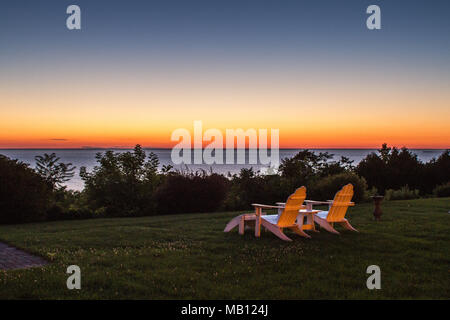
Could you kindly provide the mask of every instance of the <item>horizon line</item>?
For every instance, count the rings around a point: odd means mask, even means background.
[[[133,150],[135,147],[91,147],[87,148],[85,147],[63,148],[54,147],[54,148],[49,147],[35,148],[23,148],[19,147],[13,148],[1,148],[0,146],[0,150]],[[328,147],[330,148],[322,147],[288,147],[286,148],[277,148],[280,150],[377,150],[382,147]],[[396,148],[400,149],[404,147],[411,150],[446,150],[450,149],[450,147],[437,148],[421,147],[408,147],[404,146],[400,147],[396,146],[391,146],[387,146],[391,148]],[[174,148],[152,147],[141,146],[142,149],[163,150],[171,150]],[[222,148],[222,150],[259,150],[260,148]],[[191,150],[204,150],[207,148],[191,148]],[[266,149],[270,150],[270,148],[261,148],[262,149]]]

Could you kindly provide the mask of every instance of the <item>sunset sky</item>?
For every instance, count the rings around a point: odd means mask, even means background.
[[[193,129],[193,120],[202,120],[204,128],[280,129],[280,147],[289,148],[378,148],[382,143],[413,148],[450,148],[450,1],[321,1],[210,0],[158,1],[87,1],[75,0],[41,1],[7,0],[0,3],[0,148],[42,148],[127,147],[139,143],[147,147],[170,147],[176,143],[170,141],[171,133],[178,128]],[[75,3],[81,7],[82,30],[69,31],[66,27],[66,7]],[[381,6],[382,30],[366,29],[366,9],[371,3]]]

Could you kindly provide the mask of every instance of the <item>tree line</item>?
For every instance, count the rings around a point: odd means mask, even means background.
[[[290,158],[282,159],[277,173],[263,174],[252,169],[243,169],[237,174],[225,175],[203,170],[176,170],[171,166],[160,166],[158,157],[153,153],[147,154],[139,144],[131,151],[121,153],[110,151],[96,154],[97,165],[90,172],[84,167],[80,167],[80,175],[86,185],[81,192],[66,189],[63,184],[74,176],[76,168],[70,163],[62,163],[55,153],[36,156],[36,167],[32,168],[25,163],[0,155],[0,223],[18,223],[36,221],[103,217],[136,216],[251,209],[251,202],[273,203],[284,200],[298,187],[304,185],[308,188],[308,199],[330,200],[344,184],[353,183],[355,192],[354,201],[360,202],[369,200],[371,195],[381,194],[390,199],[404,199],[433,196],[450,196],[450,150],[446,150],[437,158],[425,163],[419,160],[417,156],[406,148],[397,149],[384,144],[379,150],[368,155],[356,166],[346,156],[334,161],[332,154],[325,152],[316,153],[305,149]]]

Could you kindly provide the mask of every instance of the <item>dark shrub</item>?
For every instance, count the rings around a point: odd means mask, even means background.
[[[433,190],[433,194],[437,197],[450,197],[450,182],[448,182],[446,183],[438,186]]]
[[[0,154],[0,223],[21,223],[45,220],[46,216],[46,211],[50,203],[52,193],[52,189],[50,185],[32,169],[28,165],[16,160],[12,160]]]
[[[93,212],[88,208],[86,207],[70,207],[65,213],[63,219],[71,220],[82,219],[86,219],[93,218],[94,216]]]
[[[240,172],[241,173],[231,176],[231,186],[224,202],[224,210],[239,210],[250,209],[252,208],[251,203],[257,203],[272,204],[279,201],[285,201],[289,194],[293,192],[287,187],[287,183],[278,175],[262,175],[250,168],[250,169],[243,168]]]
[[[345,185],[349,183],[353,184],[354,190],[354,195],[352,201],[356,202],[360,202],[365,200],[365,196],[367,192],[367,184],[364,178],[360,177],[354,173],[348,172],[338,174],[326,177],[320,180],[315,184],[310,186],[307,190],[307,199],[319,200],[321,201],[328,200],[332,200],[337,192]]]
[[[157,214],[171,214],[180,213],[207,212],[216,211],[222,204],[226,194],[229,181],[222,175],[213,173],[208,175],[204,171],[193,173],[172,173],[167,175],[163,184],[157,189],[155,198],[158,206]]]
[[[434,188],[439,185],[445,184],[446,182],[450,181],[450,150],[445,150],[437,159],[433,159],[425,164],[425,173],[423,179],[423,183],[427,186],[426,193],[432,193]]]
[[[58,203],[53,203],[47,211],[47,219],[48,221],[63,220],[64,218],[65,209],[64,209],[62,205]]]
[[[98,216],[93,213],[95,212],[87,206],[83,198],[83,194],[75,191],[71,191],[59,190],[58,195],[59,200],[53,203],[47,212],[47,220],[63,220],[86,219],[96,217]]]
[[[419,192],[420,191],[416,189],[412,190],[408,188],[410,187],[406,185],[400,189],[397,190],[389,189],[386,190],[384,199],[389,201],[390,200],[403,200],[416,199],[420,197]]]

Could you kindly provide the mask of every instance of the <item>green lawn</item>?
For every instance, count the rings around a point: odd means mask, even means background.
[[[251,231],[247,231],[245,236],[239,236],[236,231],[227,234],[222,232],[227,221],[238,213],[222,213],[69,221],[20,225],[0,226],[0,240],[46,257],[52,263],[43,268],[9,271],[0,271],[0,299],[21,299],[25,298],[56,299],[241,299],[336,299],[425,298],[450,299],[450,198],[383,202],[383,222],[374,222],[372,216],[373,204],[362,204],[350,209],[348,217],[360,233],[342,232],[340,237],[323,231],[312,234],[313,239],[304,239],[288,232],[294,242],[284,242],[267,232],[262,232],[260,239],[256,239]],[[66,267],[72,264],[80,265],[82,274],[82,290],[68,290],[66,286]],[[374,264],[381,267],[381,290],[368,290],[366,286],[366,267]]]

